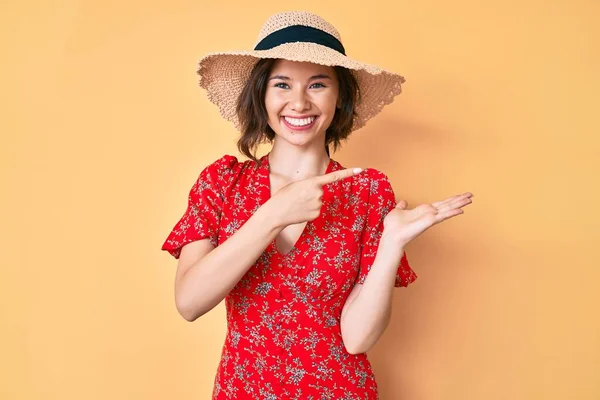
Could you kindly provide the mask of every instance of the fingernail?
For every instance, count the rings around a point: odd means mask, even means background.
[[[356,175],[357,174],[361,172],[362,172],[362,168],[354,168],[353,171]]]

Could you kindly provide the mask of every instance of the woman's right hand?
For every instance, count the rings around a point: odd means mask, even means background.
[[[271,198],[272,212],[277,217],[278,225],[284,227],[290,225],[314,220],[320,215],[320,211],[322,207],[323,186],[327,184],[359,174],[363,170],[360,168],[348,168],[337,171],[331,172],[327,174],[293,182],[283,187],[274,194]]]

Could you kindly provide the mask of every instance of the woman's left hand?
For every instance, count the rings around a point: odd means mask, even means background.
[[[454,196],[441,201],[430,204],[423,204],[413,209],[406,209],[408,205],[404,199],[398,202],[395,208],[388,213],[384,219],[384,235],[392,237],[400,246],[404,246],[432,226],[464,212],[461,208],[471,203],[473,194],[469,192],[463,194]]]

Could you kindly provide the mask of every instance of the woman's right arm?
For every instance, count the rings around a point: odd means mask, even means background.
[[[230,237],[217,247],[213,246],[207,238],[186,244],[182,248],[177,267],[175,282],[175,299],[177,310],[188,321],[193,321],[209,311],[221,302],[230,291],[236,285],[283,228],[279,222],[276,214],[269,209],[273,204],[272,198],[262,206]]]
[[[294,182],[283,187],[265,203],[230,237],[218,246],[214,248],[208,239],[197,240],[182,247],[175,279],[175,300],[178,311],[187,321],[193,321],[218,305],[247,272],[268,246],[286,226],[313,220],[319,216],[322,205],[323,185],[337,181],[360,173],[360,169],[343,169],[323,175]]]

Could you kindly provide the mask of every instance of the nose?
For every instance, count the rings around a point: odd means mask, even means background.
[[[306,94],[302,88],[298,88],[298,90],[293,91],[292,96],[290,103],[292,110],[298,112],[303,111],[310,107],[310,103],[307,98]]]

